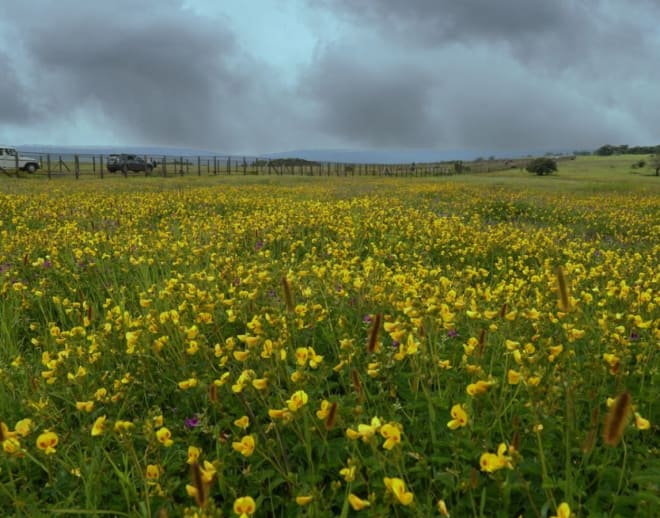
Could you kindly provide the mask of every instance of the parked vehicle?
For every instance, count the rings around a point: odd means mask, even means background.
[[[114,154],[108,156],[107,163],[107,168],[109,172],[128,171],[138,172],[142,171],[146,172],[150,172],[157,166],[157,162],[152,160],[147,160],[140,156],[132,154]]]
[[[38,160],[34,158],[20,155],[15,148],[7,146],[0,145],[0,170],[17,170],[25,171],[29,173],[33,173],[39,169],[40,165]]]

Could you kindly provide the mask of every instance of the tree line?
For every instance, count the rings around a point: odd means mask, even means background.
[[[639,146],[617,145],[606,144],[598,148],[594,153],[595,155],[602,156],[608,156],[620,154],[638,154],[643,155],[656,154],[656,155],[660,154],[660,145],[652,146]]]

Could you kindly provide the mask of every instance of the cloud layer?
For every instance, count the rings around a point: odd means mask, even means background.
[[[495,151],[555,148],[592,148],[606,142],[640,144],[659,142],[660,97],[657,93],[660,71],[654,64],[660,54],[660,32],[653,22],[660,18],[657,2],[644,0],[628,5],[600,0],[541,2],[525,0],[462,0],[379,0],[276,0],[260,2],[263,9],[278,9],[283,4],[315,33],[313,45],[304,40],[307,59],[269,59],[260,55],[243,35],[250,22],[220,14],[204,1],[146,0],[137,7],[129,0],[111,2],[12,0],[0,24],[0,140],[23,138],[22,143],[97,143],[192,146],[234,152],[258,152],[309,147],[479,149]],[[281,49],[292,48],[296,34],[283,34],[274,27],[261,31],[266,45],[270,37]]]

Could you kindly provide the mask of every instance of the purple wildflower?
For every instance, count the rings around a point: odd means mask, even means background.
[[[186,418],[184,424],[187,429],[189,429],[197,427],[201,424],[200,423],[198,416],[196,414],[192,416],[194,417]]]

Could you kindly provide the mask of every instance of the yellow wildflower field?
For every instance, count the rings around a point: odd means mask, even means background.
[[[660,465],[657,440],[660,325],[660,213],[657,195],[641,192],[549,191],[471,184],[434,179],[368,178],[225,181],[221,178],[197,185],[156,180],[76,183],[29,182],[30,191],[0,191],[0,515],[110,514],[116,516],[583,516],[652,516],[659,505]]]

